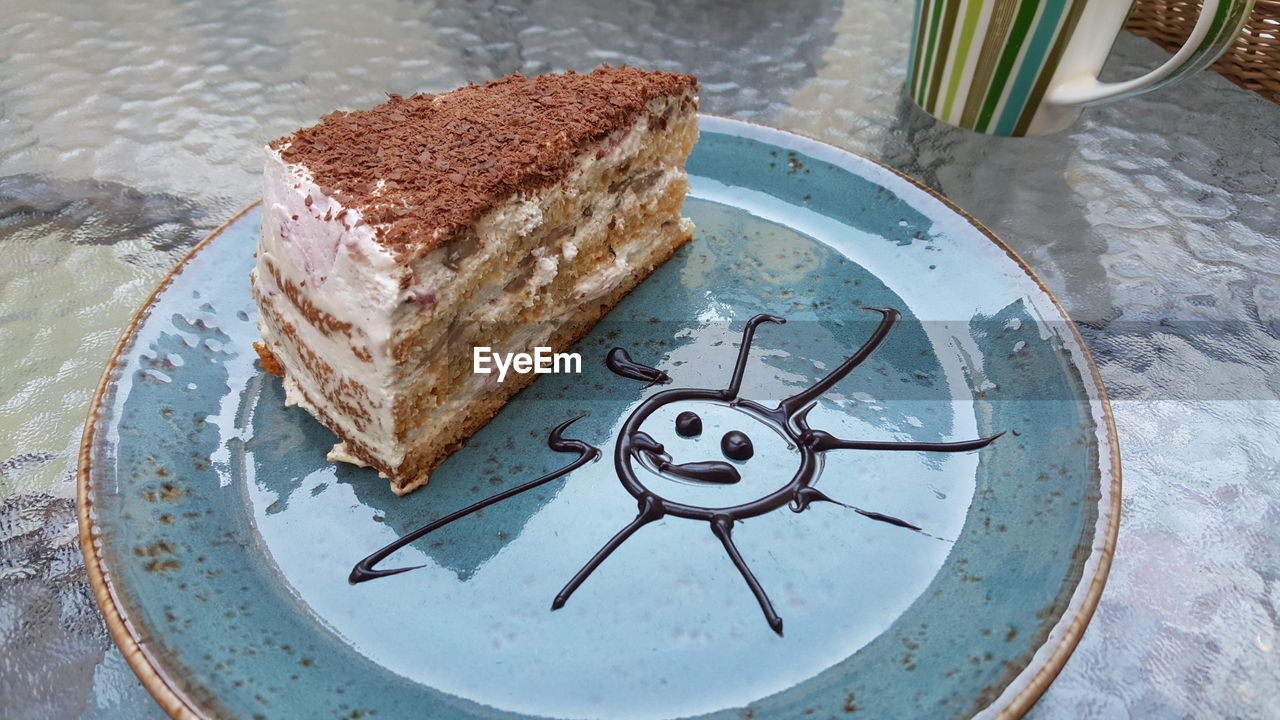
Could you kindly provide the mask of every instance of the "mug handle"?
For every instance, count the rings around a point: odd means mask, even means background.
[[[1094,104],[1130,97],[1173,84],[1213,64],[1234,42],[1237,35],[1249,17],[1255,0],[1203,0],[1201,12],[1193,29],[1183,46],[1167,61],[1151,72],[1131,80],[1111,83],[1098,81],[1096,72],[1079,74],[1056,81],[1045,98],[1050,104],[1074,106]],[[1100,67],[1110,47],[1106,47],[1099,53],[1096,41],[1088,37],[1090,33],[1078,33],[1066,50],[1068,56],[1074,52],[1097,54],[1096,67]]]

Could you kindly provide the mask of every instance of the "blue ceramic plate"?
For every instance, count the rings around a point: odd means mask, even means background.
[[[370,471],[324,461],[334,437],[302,411],[285,407],[281,384],[254,363],[255,309],[247,287],[260,211],[251,207],[195,249],[139,312],[110,362],[86,430],[80,470],[81,536],[91,579],[114,637],[147,687],[173,716],[351,718],[792,718],[860,713],[870,717],[962,717],[1025,712],[1064,663],[1098,600],[1115,538],[1119,485],[1117,452],[1103,391],[1080,338],[1050,294],[1006,247],[946,201],[886,168],[809,139],[725,119],[704,118],[686,211],[698,227],[693,239],[573,348],[584,358],[581,375],[545,375],[520,394],[433,475],[430,487],[399,499]],[[730,429],[746,431],[755,456],[733,463],[741,481],[722,486],[643,476],[667,512],[637,524],[637,501],[613,466],[618,434],[646,399],[677,388],[728,388],[748,319],[765,312],[788,322],[760,325],[747,352],[736,406],[706,398],[644,405],[642,428],[680,462],[722,461],[721,440]],[[565,466],[578,456],[548,447],[553,427],[581,415],[563,435],[602,450],[603,459],[446,526],[391,556],[382,566],[422,565],[415,571],[351,586],[347,574],[359,559],[422,524]],[[615,345],[671,376],[671,384],[653,387],[609,372],[602,360]],[[554,612],[552,600],[616,532],[637,527]],[[732,508],[755,502],[759,511],[722,522],[671,508]],[[704,425],[697,438],[677,435],[674,418],[682,410],[696,410]],[[1001,434],[980,450],[944,447]],[[891,328],[870,308],[893,308],[901,316]],[[776,423],[761,411],[791,403]]]

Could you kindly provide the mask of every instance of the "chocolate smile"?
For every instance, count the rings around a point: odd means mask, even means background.
[[[722,485],[740,483],[741,476],[737,469],[729,463],[720,461],[702,461],[676,464],[671,462],[671,456],[665,452],[664,446],[642,431],[637,431],[631,435],[633,455],[644,466],[649,467],[658,474],[672,476],[686,481]]]

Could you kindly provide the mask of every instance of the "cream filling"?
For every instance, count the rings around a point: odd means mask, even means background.
[[[636,256],[643,254],[644,246],[631,245],[627,250],[618,254],[613,263],[603,268],[596,273],[579,281],[574,290],[574,297],[583,302],[588,302],[606,295],[616,289],[623,279],[631,275]],[[691,233],[695,227],[689,218],[681,217],[679,221],[681,232]]]
[[[468,317],[484,326],[512,316],[522,307],[537,302],[537,294],[554,280],[561,262],[569,263],[577,256],[579,246],[589,244],[585,239],[601,236],[608,232],[611,219],[620,227],[624,217],[633,214],[637,208],[664,196],[672,183],[683,182],[686,176],[682,168],[672,167],[663,171],[662,175],[641,195],[626,191],[618,205],[613,206],[616,195],[601,191],[593,192],[589,202],[594,211],[590,218],[580,220],[572,233],[552,247],[541,246],[533,250],[534,267],[528,283],[514,292],[505,292],[496,288],[486,295],[478,297],[468,312]],[[644,249],[631,247],[620,252],[611,265],[605,266],[580,280],[574,291],[574,298],[583,301],[590,300],[607,294],[632,271],[633,257]]]

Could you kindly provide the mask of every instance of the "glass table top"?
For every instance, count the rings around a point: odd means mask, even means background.
[[[192,245],[260,195],[261,145],[336,108],[372,107],[388,92],[440,91],[513,72],[586,71],[604,62],[697,73],[704,111],[796,131],[888,164],[939,191],[995,232],[1029,264],[1064,304],[1091,348],[1112,401],[1126,476],[1119,545],[1103,599],[1077,650],[1030,718],[1266,717],[1280,705],[1280,242],[1280,107],[1209,73],[1147,96],[1089,109],[1069,131],[1043,138],[995,139],[938,124],[902,96],[912,4],[890,0],[602,4],[584,0],[487,3],[374,0],[354,10],[341,3],[124,0],[104,6],[59,0],[10,0],[0,30],[0,562],[0,698],[16,718],[162,717],[105,632],[84,573],[75,527],[73,470],[88,402],[120,329],[162,276]],[[1168,56],[1148,41],[1123,34],[1104,76],[1134,77]]]

